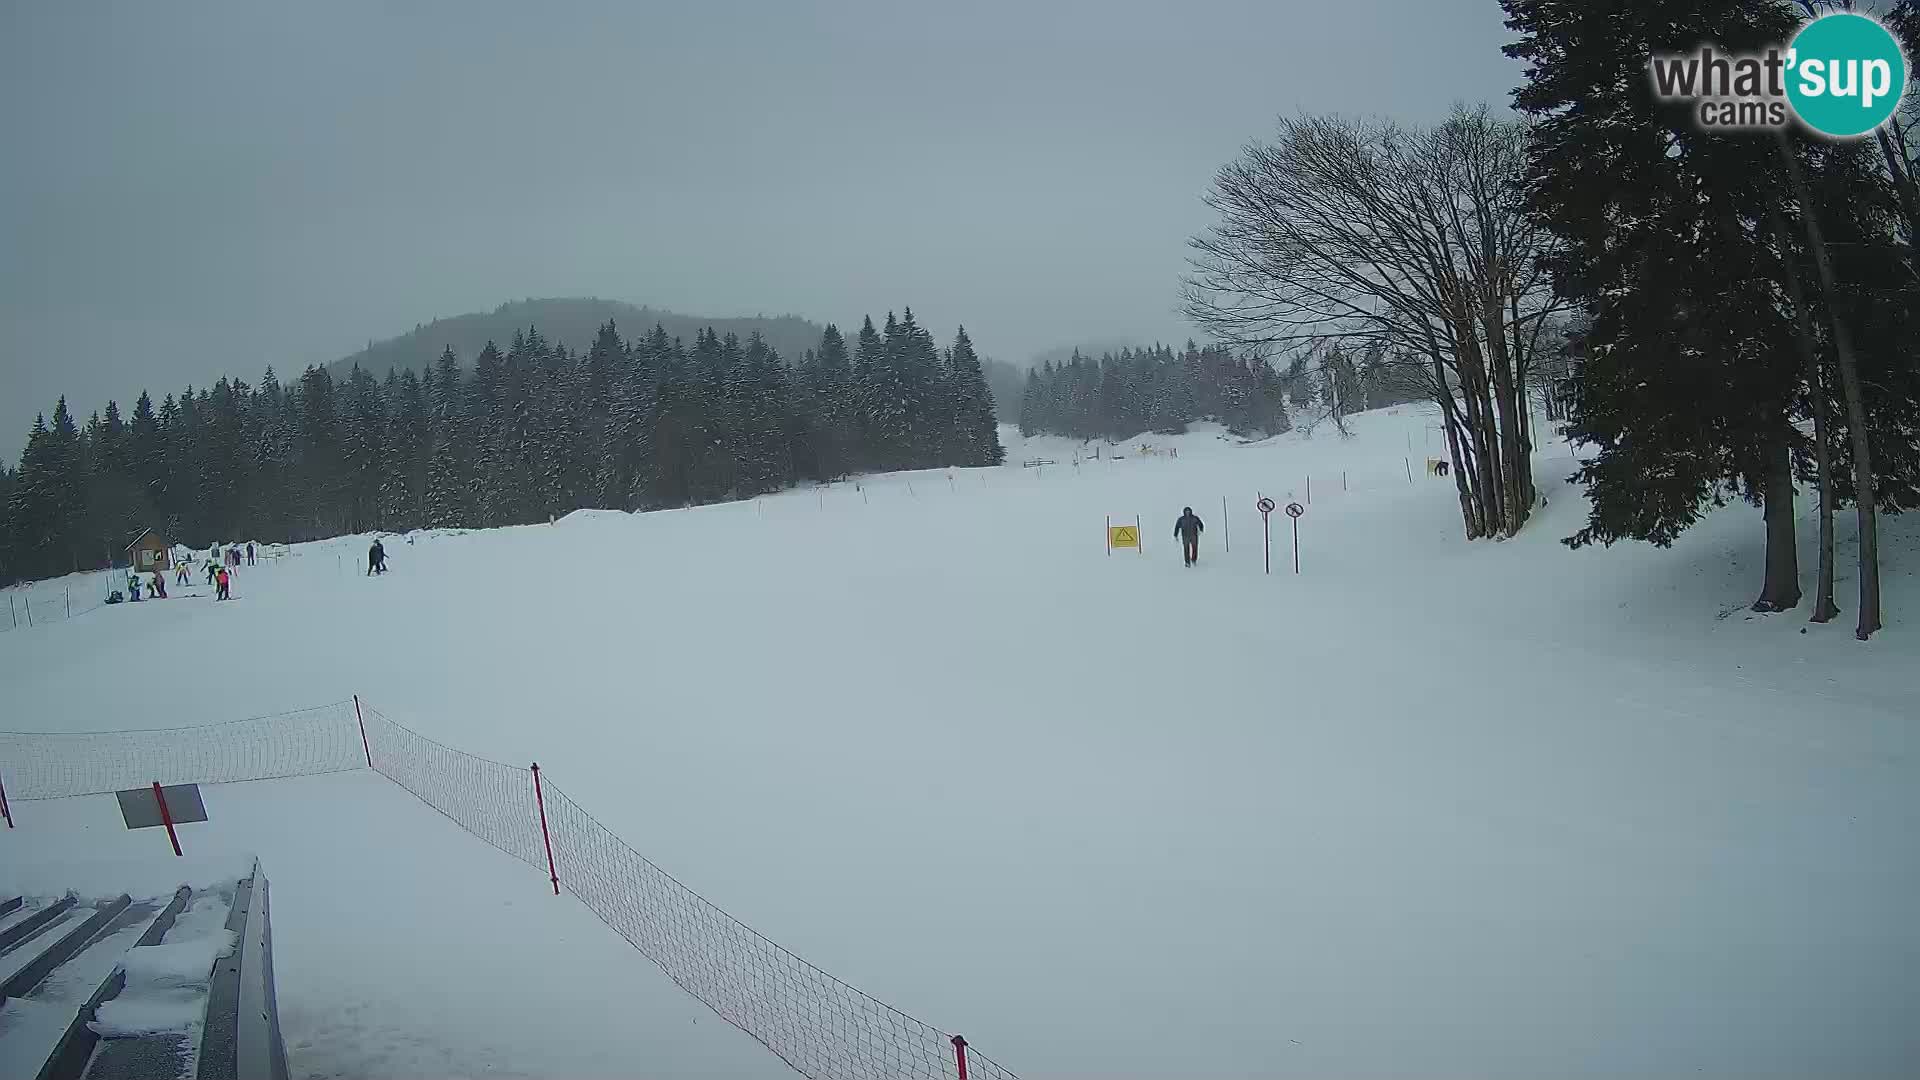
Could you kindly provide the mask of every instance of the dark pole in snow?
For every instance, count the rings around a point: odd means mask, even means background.
[[[1291,517],[1292,522],[1294,567],[1296,575],[1300,574],[1299,563],[1298,530],[1298,517]]]
[[[360,703],[358,696],[354,693],[353,702],[358,724],[363,743],[363,751],[368,769],[373,769],[373,764],[371,760],[370,750]]]
[[[151,786],[155,796],[163,823],[165,827],[175,855],[179,857],[183,855],[177,836],[174,824],[161,785],[158,781],[154,781]]]
[[[532,771],[534,779],[539,816],[554,895],[559,896],[559,890],[544,804],[544,800],[539,767],[537,762],[532,764]]]

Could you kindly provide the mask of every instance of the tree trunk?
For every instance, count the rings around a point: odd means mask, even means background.
[[[1801,206],[1803,222],[1829,314],[1842,393],[1845,404],[1852,450],[1858,529],[1860,608],[1855,637],[1864,641],[1881,627],[1877,543],[1876,493],[1866,412],[1849,331],[1844,320],[1835,309],[1837,288],[1817,217],[1803,174],[1784,133],[1778,143]]]
[[[1467,528],[1467,539],[1471,540],[1486,536],[1488,531],[1484,511],[1479,504],[1469,480],[1470,474],[1467,461],[1463,460],[1462,443],[1459,430],[1450,407],[1444,410],[1444,423],[1450,465]]]
[[[1485,519],[1472,490],[1466,462],[1463,458],[1460,434],[1451,390],[1446,381],[1441,357],[1437,351],[1433,354],[1433,373],[1436,403],[1441,407],[1444,429],[1449,451],[1450,467],[1456,485],[1467,539],[1474,540],[1486,535]]]
[[[1483,358],[1473,321],[1458,311],[1455,323],[1459,347],[1457,356],[1464,407],[1463,433],[1471,449],[1471,463],[1476,469],[1474,485],[1484,512],[1485,536],[1503,532],[1506,519],[1497,450]]]
[[[1502,484],[1503,530],[1509,536],[1516,534],[1528,518],[1531,502],[1528,486],[1522,478],[1525,464],[1520,451],[1522,418],[1517,398],[1512,359],[1506,341],[1501,310],[1496,300],[1483,305],[1483,328],[1487,336],[1487,361],[1492,376],[1491,387],[1497,426],[1496,439],[1501,455],[1500,479]]]
[[[1798,575],[1794,511],[1794,487],[1785,415],[1777,417],[1777,431],[1763,448],[1762,475],[1763,508],[1766,530],[1765,575],[1761,596],[1751,605],[1754,611],[1785,611],[1797,606],[1801,597]]]
[[[1834,493],[1829,430],[1831,425],[1826,383],[1815,342],[1803,287],[1793,260],[1792,247],[1783,221],[1778,212],[1770,214],[1771,224],[1782,249],[1783,279],[1795,314],[1796,340],[1806,372],[1814,426],[1815,461],[1819,490],[1818,516],[1819,526],[1816,597],[1810,621],[1824,624],[1840,613],[1834,598]]]

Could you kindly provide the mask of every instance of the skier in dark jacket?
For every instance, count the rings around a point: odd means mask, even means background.
[[[1199,535],[1205,527],[1190,506],[1183,508],[1183,515],[1177,520],[1174,530],[1174,536],[1182,541],[1183,549],[1184,565],[1190,567],[1197,563]]]
[[[368,575],[385,574],[385,555],[384,548],[380,540],[376,539],[370,547],[369,556]]]

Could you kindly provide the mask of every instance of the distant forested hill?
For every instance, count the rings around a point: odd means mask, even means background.
[[[464,365],[470,365],[489,339],[505,349],[516,331],[535,327],[547,341],[562,343],[578,354],[591,344],[599,327],[612,319],[624,336],[639,337],[659,323],[669,335],[691,344],[698,332],[710,327],[723,337],[731,331],[744,341],[757,329],[788,363],[796,363],[807,348],[818,348],[823,326],[795,315],[713,318],[687,315],[618,301],[584,297],[514,300],[485,313],[472,313],[434,320],[398,337],[383,340],[328,366],[338,380],[356,363],[380,380],[392,369],[426,371],[448,345]]]

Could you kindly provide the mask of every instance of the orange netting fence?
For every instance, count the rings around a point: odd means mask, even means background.
[[[594,818],[538,768],[508,765],[459,751],[418,734],[357,699],[281,714],[198,727],[71,734],[0,732],[0,812],[12,826],[5,799],[33,800],[112,792],[151,784],[226,783],[372,768],[473,835],[536,869],[558,892],[564,887],[686,991],[808,1077],[853,1080],[1012,1078],[1014,1074],[968,1047],[964,1041],[855,989],[761,935],[647,860]]]

